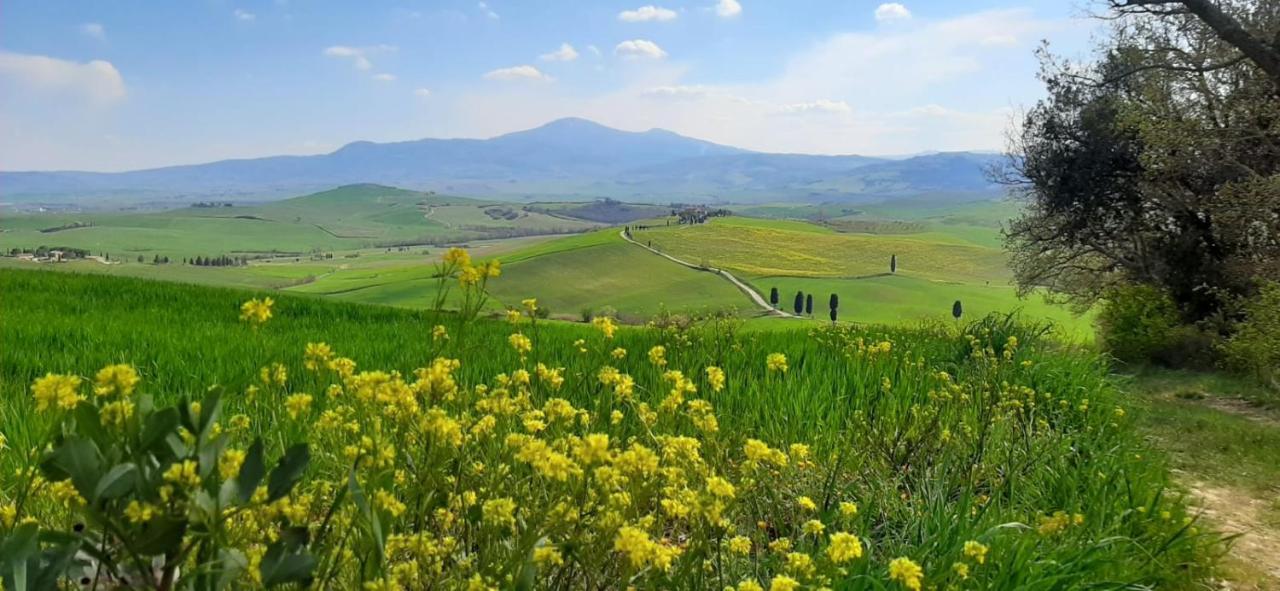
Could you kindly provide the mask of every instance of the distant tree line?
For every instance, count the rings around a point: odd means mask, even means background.
[[[184,263],[195,266],[223,267],[244,266],[248,265],[248,258],[243,256],[235,257],[225,255],[221,255],[214,257],[197,256],[189,259],[184,259]]]
[[[190,207],[197,208],[220,208],[231,207],[234,205],[230,202],[199,201],[191,204]]]

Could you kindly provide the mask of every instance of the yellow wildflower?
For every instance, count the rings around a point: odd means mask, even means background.
[[[513,333],[508,337],[508,341],[510,344],[522,357],[532,351],[532,341],[526,336],[521,333]]]
[[[834,563],[839,564],[844,563],[859,558],[863,555],[863,547],[860,540],[856,535],[845,532],[836,532],[829,536],[830,544],[826,551],[827,555]]]
[[[125,364],[108,365],[100,370],[95,377],[94,391],[97,396],[104,397],[115,395],[126,396],[131,395],[140,380],[136,371],[131,365]]]
[[[726,378],[725,373],[721,368],[714,366],[708,366],[705,371],[709,387],[714,392],[719,392],[724,389]]]
[[[37,410],[42,411],[55,406],[64,410],[74,409],[83,398],[79,393],[79,388],[82,380],[78,376],[48,373],[43,377],[36,379],[32,387],[33,395],[37,405]]]
[[[548,568],[561,565],[565,562],[560,551],[555,546],[541,546],[536,548],[533,553],[534,562],[541,568]]]
[[[766,363],[767,369],[772,372],[785,373],[788,369],[787,357],[782,353],[771,353],[767,356]]]
[[[728,541],[727,545],[728,551],[738,554],[745,555],[750,553],[752,547],[752,543],[750,539],[744,536],[739,535],[732,538]]]
[[[773,578],[770,584],[769,591],[794,591],[799,588],[799,582],[795,579],[785,575],[778,575]]]
[[[333,352],[329,345],[325,343],[309,343],[306,344],[304,352],[304,367],[311,371],[317,371],[322,367],[327,367],[330,361],[333,357]]]
[[[651,363],[657,366],[662,367],[666,366],[667,362],[665,357],[666,351],[665,346],[658,345],[651,348],[648,353],[648,357]]]
[[[989,547],[975,540],[970,540],[965,542],[963,549],[964,555],[975,560],[979,564],[984,564],[989,550]]]
[[[149,522],[153,518],[155,511],[155,507],[149,503],[141,503],[136,500],[134,500],[129,503],[124,512],[124,514],[130,523],[137,525]]]
[[[913,591],[920,591],[922,587],[923,570],[917,563],[910,559],[905,557],[899,557],[892,560],[889,565],[889,579],[899,581],[904,587]]]
[[[274,304],[274,300],[268,296],[262,299],[254,298],[243,303],[241,307],[240,320],[247,322],[256,327],[261,325],[268,321],[272,316],[272,308]]]
[[[592,319],[592,324],[603,333],[606,339],[611,339],[614,337],[617,327],[612,318],[607,316],[598,316]]]
[[[313,399],[311,395],[303,393],[299,393],[288,396],[285,401],[285,406],[287,411],[291,418],[296,419],[301,415],[306,414],[310,409]]]
[[[173,484],[193,489],[198,488],[201,484],[201,479],[198,472],[198,463],[194,460],[183,460],[185,461],[173,463],[163,474],[164,481]]]

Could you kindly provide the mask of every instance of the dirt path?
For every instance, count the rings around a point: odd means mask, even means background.
[[[771,315],[788,318],[801,318],[800,316],[775,308],[768,303],[762,295],[727,271],[712,267],[699,266],[654,249],[631,238],[624,229],[618,234],[622,239],[683,266],[696,270],[709,272],[719,275],[730,282],[751,299],[754,304]]]
[[[1273,589],[1280,584],[1280,532],[1266,522],[1267,502],[1239,488],[1198,481],[1184,483],[1203,510],[1206,518],[1226,535],[1236,536],[1227,559],[1227,568],[1234,573],[1240,573],[1226,588],[1237,589]]]

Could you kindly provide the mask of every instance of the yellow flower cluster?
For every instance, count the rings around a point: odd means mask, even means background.
[[[250,299],[241,305],[240,320],[247,322],[256,327],[264,324],[272,317],[273,313],[274,300],[270,297],[266,297],[261,299],[257,298]]]

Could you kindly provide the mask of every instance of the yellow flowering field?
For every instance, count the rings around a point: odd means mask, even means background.
[[[91,588],[554,589],[963,589],[1190,588],[1207,579],[1219,541],[1166,485],[1166,469],[1137,439],[1100,359],[1060,345],[1041,329],[1007,318],[907,329],[849,326],[744,334],[732,319],[658,318],[645,327],[623,327],[605,316],[578,326],[539,320],[537,301],[526,300],[499,319],[480,318],[487,281],[501,281],[501,269],[455,252],[440,269],[440,279],[461,292],[462,310],[414,312],[114,278],[6,271],[0,277],[7,300],[0,330],[6,348],[0,373],[0,578],[7,589]]]

